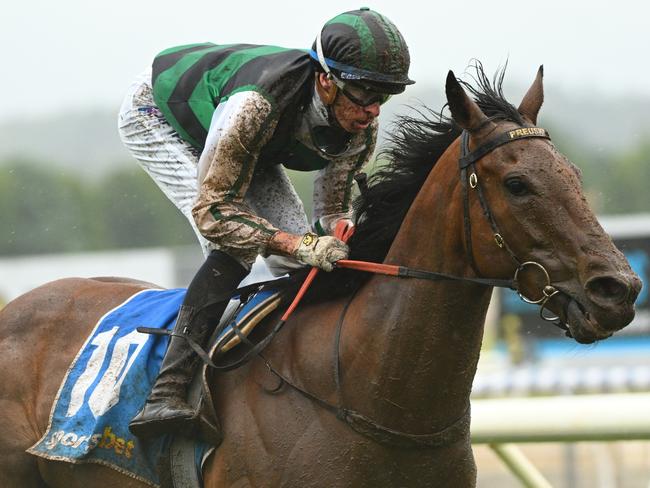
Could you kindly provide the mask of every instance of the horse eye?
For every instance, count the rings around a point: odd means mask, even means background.
[[[508,190],[512,195],[517,196],[521,196],[525,195],[529,193],[527,185],[518,177],[512,177],[505,180],[505,185]]]

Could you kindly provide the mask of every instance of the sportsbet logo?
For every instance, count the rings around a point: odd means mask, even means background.
[[[76,449],[81,447],[83,443],[87,443],[86,447],[82,449],[87,452],[97,448],[112,450],[118,455],[131,459],[132,455],[132,450],[135,446],[133,441],[118,437],[113,433],[111,427],[107,426],[104,430],[103,434],[95,434],[91,436],[79,436],[71,432],[67,433],[61,430],[53,433],[49,440],[45,444],[46,448],[50,450],[54,449],[58,444]]]

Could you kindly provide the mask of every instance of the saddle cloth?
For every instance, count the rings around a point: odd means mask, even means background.
[[[170,438],[158,438],[144,441],[132,435],[128,429],[128,423],[144,404],[159,370],[169,340],[168,336],[151,335],[137,332],[136,328],[140,326],[172,330],[186,289],[157,290],[150,289],[136,293],[100,319],[66,373],[51,410],[48,428],[43,436],[28,452],[44,458],[75,463],[96,463],[105,465],[152,486],[159,486],[160,482],[156,467],[161,453],[167,449]],[[234,299],[227,309],[229,323],[217,338],[217,344],[224,351],[234,347],[239,340],[232,328],[235,323],[245,335],[261,320],[256,317],[256,310],[267,315],[279,302],[280,291],[262,291],[248,297],[245,305]],[[198,471],[211,446],[197,443],[195,459]]]

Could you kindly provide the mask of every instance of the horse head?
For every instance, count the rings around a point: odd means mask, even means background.
[[[462,170],[463,147],[461,142],[461,185],[469,185],[463,196],[468,201],[465,230],[465,252],[470,255],[475,274],[487,277],[501,278],[516,277],[515,283],[520,295],[528,301],[538,303],[556,315],[560,324],[568,326],[568,333],[580,343],[590,343],[608,337],[631,322],[634,317],[634,302],[641,288],[641,282],[624,257],[601,227],[588,204],[583,191],[580,170],[558,151],[543,129],[534,127],[543,101],[543,70],[541,66],[535,80],[516,110],[511,106],[497,112],[492,105],[482,103],[488,83],[483,83],[483,91],[479,92],[464,82],[459,82],[450,70],[446,83],[446,93],[453,120],[464,130],[466,165]],[[466,87],[475,95],[475,100],[467,95]]]

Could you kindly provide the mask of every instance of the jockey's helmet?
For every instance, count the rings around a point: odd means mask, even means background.
[[[319,68],[339,82],[359,85],[379,93],[394,94],[403,92],[406,86],[415,82],[407,77],[410,61],[408,46],[397,27],[386,17],[368,8],[363,8],[338,15],[326,23],[318,35],[309,54]]]

